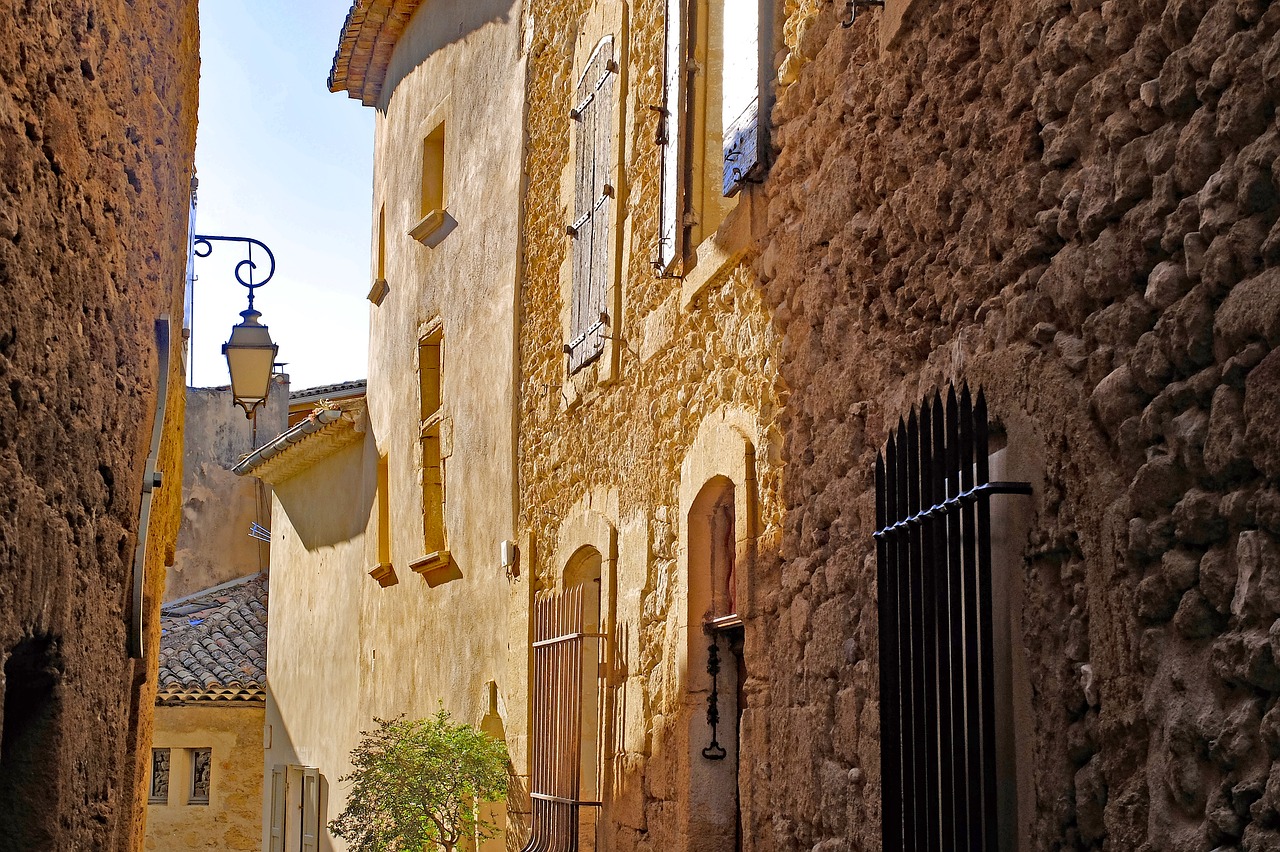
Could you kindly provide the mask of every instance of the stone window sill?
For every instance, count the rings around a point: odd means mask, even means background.
[[[398,583],[398,578],[391,563],[381,562],[376,565],[368,572],[371,577],[379,583],[380,587],[385,588],[394,585]]]
[[[685,308],[690,308],[698,297],[710,286],[721,283],[746,254],[751,241],[753,204],[751,192],[743,192],[740,196],[738,203],[721,224],[717,231],[702,241],[695,250],[695,258],[691,268],[686,271],[682,284],[682,301]]]
[[[444,224],[446,215],[443,209],[438,208],[427,212],[407,233],[416,241],[426,244],[430,237]]]
[[[424,578],[429,586],[433,588],[455,579],[459,579],[462,575],[453,562],[449,550],[441,550],[425,555],[410,563],[410,568]]]
[[[388,282],[385,278],[378,278],[374,282],[366,298],[375,306],[380,306],[390,290]]]

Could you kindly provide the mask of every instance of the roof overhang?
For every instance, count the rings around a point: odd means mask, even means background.
[[[248,687],[220,687],[212,686],[207,688],[178,686],[172,687],[158,687],[156,701],[156,706],[179,706],[196,704],[226,706],[261,706],[265,704],[265,691],[262,687],[255,685]]]
[[[374,106],[378,102],[392,53],[408,22],[423,0],[354,0],[344,23],[328,80],[330,92],[344,91],[367,106]]]
[[[319,408],[299,423],[240,460],[231,470],[239,476],[252,475],[273,485],[280,483],[361,439],[365,431],[366,410],[362,399],[348,408]]]

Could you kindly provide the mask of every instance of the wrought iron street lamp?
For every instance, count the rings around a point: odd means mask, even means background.
[[[194,254],[201,258],[210,256],[213,241],[242,242],[248,245],[248,258],[239,262],[234,271],[238,282],[248,289],[248,309],[240,313],[243,322],[233,326],[230,339],[223,345],[222,352],[227,359],[230,376],[233,401],[244,409],[247,418],[253,418],[257,408],[266,402],[270,387],[270,381],[279,347],[271,340],[267,326],[258,322],[262,314],[254,309],[254,290],[266,284],[275,272],[274,255],[265,244],[253,238],[206,235],[196,235],[193,239]],[[254,282],[254,272],[257,267],[253,260],[253,249],[255,245],[265,251],[269,262],[267,273],[260,281]]]

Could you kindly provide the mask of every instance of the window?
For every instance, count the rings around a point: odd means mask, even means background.
[[[441,325],[437,322],[430,325],[419,341],[421,478],[423,507],[424,556],[411,564],[412,569],[431,580],[430,572],[450,565],[450,555],[447,548],[444,515],[446,499],[444,469],[448,423],[443,414],[442,398],[443,386],[443,338]]]
[[[389,486],[389,464],[387,456],[383,455],[378,458],[377,470],[377,562],[369,574],[384,588],[398,583],[392,562],[391,553],[391,540]]]
[[[679,276],[691,261],[690,253],[719,227],[737,203],[731,200],[746,184],[757,181],[763,166],[763,142],[760,104],[762,57],[768,34],[755,3],[732,4],[727,0],[667,0],[664,71],[664,101],[658,137],[662,156],[659,242],[655,264],[660,274]]]
[[[271,775],[269,852],[285,852],[290,849],[305,852],[317,852],[321,828],[324,823],[321,817],[321,789],[324,781],[318,770],[310,767],[275,765]]]
[[[441,122],[423,139],[420,198],[420,219],[410,231],[410,236],[421,242],[425,242],[444,224],[446,203],[446,173],[445,166],[446,142],[445,123]]]
[[[566,345],[569,372],[574,373],[604,353],[607,336],[610,259],[610,199],[616,192],[610,181],[614,124],[614,86],[617,68],[612,37],[607,37],[597,47],[578,85],[571,116],[575,124],[575,180],[574,221],[567,229],[573,241],[572,298],[569,341]]]
[[[151,804],[168,804],[169,782],[171,760],[171,752],[169,748],[157,748],[152,750],[151,776],[148,801]]]
[[[927,399],[891,435],[876,465],[878,597],[880,659],[883,846],[885,851],[965,849],[1012,850],[1011,811],[999,774],[1011,763],[1011,698],[996,683],[1007,683],[1007,642],[993,642],[993,626],[1009,623],[1003,596],[992,592],[991,494],[1030,494],[1027,483],[990,482],[987,409],[981,391],[974,402],[967,388]]]
[[[741,848],[744,837],[739,767],[741,763],[741,722],[746,703],[747,666],[743,651],[745,630],[737,606],[735,494],[734,483],[725,476],[716,476],[704,485],[688,511],[688,589],[687,706],[696,709],[689,718],[689,825],[698,827],[688,847],[703,852],[730,852]]]
[[[375,248],[376,276],[367,298],[376,306],[380,306],[389,291],[389,286],[386,280],[386,231],[385,226],[386,208],[385,203],[380,206],[376,225]]]
[[[563,849],[576,851],[581,837],[594,838],[601,793],[600,761],[603,631],[601,627],[601,554],[592,547],[580,549],[565,571],[565,591],[541,593],[535,601],[533,697],[530,791],[532,803],[531,835],[525,850]],[[592,840],[586,848],[596,848]]]
[[[188,804],[208,804],[210,800],[211,776],[211,750],[207,748],[190,750],[191,783],[188,800]]]

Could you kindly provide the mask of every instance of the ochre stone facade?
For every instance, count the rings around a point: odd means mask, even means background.
[[[148,808],[145,850],[157,852],[250,852],[261,849],[262,768],[264,708],[261,702],[238,704],[182,704],[155,708],[156,733],[151,747],[169,749],[171,759],[167,802],[152,802]],[[191,803],[191,753],[198,748],[211,750],[208,803]]]
[[[873,480],[875,455],[891,429],[924,395],[953,381],[983,388],[1012,448],[1031,456],[1030,530],[1012,575],[1023,596],[1014,642],[1025,662],[1032,720],[1018,766],[1021,849],[1277,849],[1277,634],[1280,509],[1276,400],[1280,398],[1278,129],[1280,6],[1246,1],[933,3],[915,0],[891,44],[881,38],[881,13],[863,11],[848,31],[823,11],[796,44],[806,63],[774,110],[778,156],[767,183],[769,233],[756,266],[781,339],[781,377],[792,394],[780,421],[785,437],[783,573],[764,610],[771,643],[768,755],[774,820],[760,827],[757,849],[879,849],[879,751]]]
[[[177,531],[180,493],[184,362],[181,339],[186,236],[196,118],[198,43],[196,3],[179,0],[138,7],[79,2],[40,6],[0,3],[0,316],[0,370],[6,389],[0,401],[0,479],[6,507],[0,517],[0,658],[6,667],[3,753],[0,759],[0,849],[127,850],[141,845],[145,803],[143,774],[154,704],[158,606]],[[131,661],[126,647],[140,503],[153,416],[165,418],[158,465],[166,484],[155,492],[146,557],[146,659]],[[166,313],[171,321],[168,409],[156,413],[158,363],[155,321]]]
[[[523,561],[535,592],[566,587],[585,551],[601,556],[602,627],[606,647],[601,674],[601,741],[596,744],[603,803],[597,829],[582,825],[582,848],[669,850],[719,847],[711,836],[735,819],[732,797],[711,805],[701,794],[726,782],[699,776],[709,764],[696,754],[711,738],[705,719],[708,679],[698,580],[690,581],[690,518],[702,490],[721,482],[731,494],[738,568],[738,612],[747,621],[743,655],[748,676],[740,773],[760,796],[742,804],[751,837],[772,818],[768,790],[756,764],[769,685],[755,677],[770,640],[756,629],[760,592],[777,585],[778,549],[784,525],[780,431],[775,424],[787,394],[778,372],[778,338],[749,262],[763,199],[759,187],[746,186],[721,224],[698,246],[699,265],[680,278],[657,277],[653,267],[659,228],[660,153],[656,104],[663,103],[664,3],[579,2],[530,3],[524,254],[522,299],[519,473]],[[612,275],[619,292],[609,318],[612,352],[574,376],[566,376],[566,272],[573,245],[564,228],[573,217],[574,96],[584,61],[600,38],[613,35],[618,65],[615,108],[620,114],[617,200],[609,205],[621,247]],[[720,736],[728,743],[737,724],[727,708]]]

